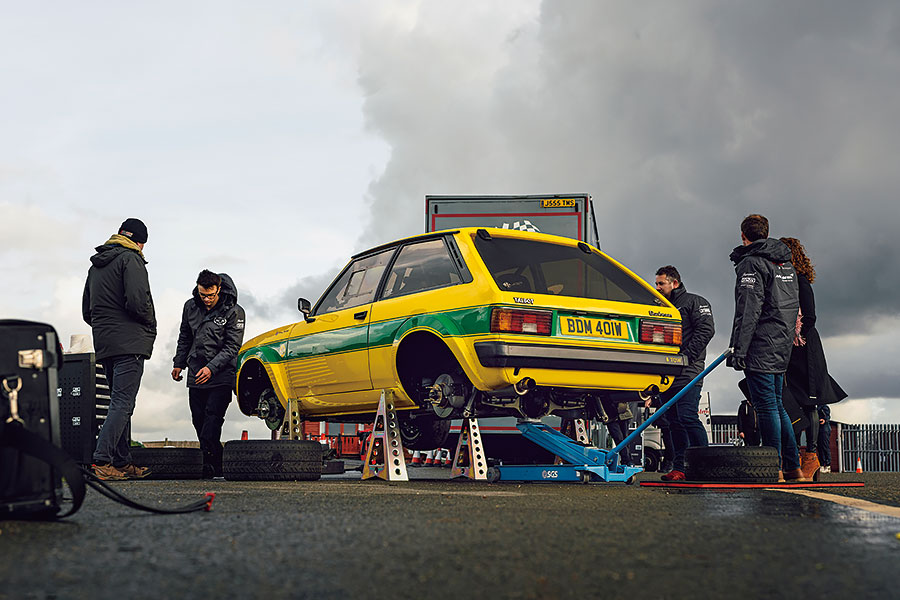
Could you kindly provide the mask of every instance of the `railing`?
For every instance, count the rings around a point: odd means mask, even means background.
[[[732,444],[735,439],[738,438],[737,424],[721,423],[712,423],[712,438],[710,439],[710,443],[715,444]]]
[[[878,425],[838,424],[840,471],[852,471],[856,469],[858,458],[864,472],[895,472],[900,471],[900,424]]]

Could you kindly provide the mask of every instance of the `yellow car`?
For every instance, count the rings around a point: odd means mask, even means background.
[[[444,444],[452,418],[511,416],[535,419],[550,414],[568,418],[602,417],[603,399],[638,400],[638,393],[667,389],[687,361],[679,352],[681,340],[680,312],[652,287],[600,250],[576,240],[546,234],[494,228],[466,228],[425,234],[386,244],[354,256],[313,308],[303,297],[297,302],[305,320],[257,336],[243,345],[238,358],[237,393],[241,412],[264,418],[271,429],[281,428],[288,400],[295,400],[301,419],[371,423],[383,389],[393,390],[404,444],[411,449],[431,449]]]

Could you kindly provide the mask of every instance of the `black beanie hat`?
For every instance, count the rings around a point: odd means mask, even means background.
[[[148,236],[148,232],[146,226],[141,220],[134,218],[127,218],[121,225],[118,232],[119,234],[129,238],[136,243],[146,243]]]

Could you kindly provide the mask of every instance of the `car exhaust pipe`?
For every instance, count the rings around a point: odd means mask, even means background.
[[[518,395],[523,396],[531,392],[535,389],[536,385],[535,380],[529,377],[525,377],[517,382],[513,387]]]
[[[536,384],[535,380],[529,377],[525,377],[514,384],[504,388],[490,392],[490,395],[497,398],[515,398],[525,396],[530,393],[536,388]]]
[[[644,391],[639,392],[639,396],[642,401],[652,400],[654,398],[659,396],[660,392],[659,388],[656,384],[652,384],[643,390]]]

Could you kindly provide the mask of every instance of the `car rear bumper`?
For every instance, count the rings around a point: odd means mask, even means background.
[[[688,363],[685,355],[643,351],[620,350],[553,345],[498,342],[480,342],[473,345],[481,364],[486,367],[515,368],[531,368],[628,373],[677,376]]]

